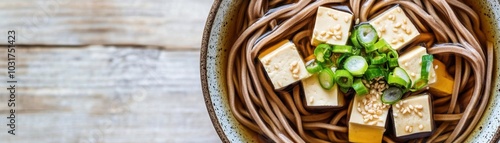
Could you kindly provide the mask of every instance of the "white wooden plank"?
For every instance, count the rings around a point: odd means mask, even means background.
[[[16,137],[6,133],[9,127],[5,126],[0,127],[0,142],[30,143],[35,142],[75,142],[82,143],[109,142],[113,143],[160,142],[221,142],[210,121],[202,96],[199,73],[199,51],[170,51],[155,49],[146,49],[127,47],[112,47],[92,46],[80,48],[51,48],[23,47],[17,49],[17,71],[18,76],[16,105]],[[0,108],[0,123],[6,124],[9,109],[6,105],[8,98],[8,90],[0,90],[0,102],[4,102]],[[6,88],[7,72],[0,72],[0,84],[2,89]],[[6,64],[0,64],[0,70],[6,69]],[[0,55],[6,55],[6,50],[0,50]],[[6,63],[6,58],[0,58],[0,63]]]
[[[4,0],[0,0],[0,17],[5,20],[0,21],[0,33],[5,33],[9,30],[16,30],[19,44],[36,45],[89,45],[93,44],[116,45],[146,45],[159,46],[167,48],[199,48],[205,21],[213,1],[207,0],[89,0],[26,0],[20,1]],[[0,41],[6,41],[6,36],[0,35]]]

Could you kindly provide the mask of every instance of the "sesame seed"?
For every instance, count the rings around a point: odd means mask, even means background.
[[[338,18],[336,14],[332,14],[332,18],[335,20],[339,19]]]
[[[295,61],[291,63],[292,68],[293,67],[296,67],[298,65],[298,61]]]
[[[358,106],[357,111],[361,113],[362,111],[360,107],[359,108]],[[359,104],[358,103],[358,105],[359,105]]]
[[[366,123],[370,120],[367,119],[362,120],[365,122],[363,123]]]
[[[298,74],[300,70],[300,68],[293,68],[295,69],[291,72],[294,74]]]
[[[411,105],[409,105],[409,108],[413,110],[415,108]]]
[[[403,108],[403,109],[402,113],[405,114],[407,113],[407,110]]]
[[[388,16],[389,21],[390,20],[393,20],[394,19],[394,15],[392,14]]]
[[[423,106],[421,105],[416,105],[415,107],[418,109],[423,109]]]
[[[371,114],[375,112],[373,109],[369,109],[368,112],[369,113]]]
[[[373,114],[373,118],[378,119],[379,117],[380,116],[374,115]]]
[[[409,132],[409,130],[410,126],[405,126],[405,131],[408,132]]]
[[[394,28],[392,29],[394,33],[398,33],[398,30],[400,29]]]
[[[363,114],[361,115],[365,115],[368,114],[364,111],[360,112]]]
[[[342,26],[338,24],[334,26],[334,29],[338,31],[339,31],[341,27]]]
[[[378,110],[376,111],[377,115],[381,115],[382,114],[382,110]]]
[[[397,8],[397,12],[400,13],[401,13],[401,9],[399,8]]]
[[[278,65],[274,65],[274,69],[278,70],[279,68],[279,66]]]
[[[398,104],[396,104],[396,108],[400,108],[400,105]]]
[[[337,36],[341,35],[340,36],[342,35],[342,31],[335,31],[333,34],[333,35]]]
[[[335,36],[336,40],[340,40],[342,37],[340,35],[336,35],[338,36]]]
[[[409,28],[405,30],[406,35],[407,34],[411,34],[412,32],[413,31]]]
[[[406,24],[407,24],[407,19],[403,19],[403,23]]]
[[[326,32],[325,31],[321,31],[320,34],[321,36],[325,36]]]
[[[399,115],[395,113],[394,114],[393,112],[393,116],[396,117]]]
[[[309,103],[313,103],[314,101],[314,97],[311,97]]]
[[[399,37],[399,39],[398,39],[400,42],[404,42],[404,38],[403,37]]]
[[[355,22],[355,24],[359,24],[360,21],[358,17]]]
[[[369,120],[373,120],[373,116],[371,115],[369,115]]]
[[[403,100],[402,103],[405,104],[408,102],[405,100]]]
[[[371,122],[370,125],[376,125],[377,124],[376,120],[375,122]]]
[[[399,22],[395,24],[394,27],[397,28],[401,27],[402,24]]]
[[[344,22],[347,23],[349,23],[347,22],[351,19],[347,16],[344,17]]]
[[[282,87],[282,83],[280,82],[278,82],[278,84],[281,88]]]
[[[417,112],[418,116],[423,117],[423,114],[421,112]]]
[[[412,133],[411,132],[413,131],[413,127],[411,126],[410,125],[408,132]]]
[[[435,64],[434,69],[438,69],[438,65],[436,65]]]
[[[391,40],[391,44],[396,44],[398,41],[396,39],[392,39],[394,40]]]
[[[418,126],[420,130],[423,130],[424,126],[421,124]]]
[[[294,74],[291,76],[295,79],[298,79],[300,77],[296,74]]]

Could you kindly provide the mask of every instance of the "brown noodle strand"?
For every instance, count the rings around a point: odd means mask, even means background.
[[[313,110],[305,107],[300,84],[292,84],[284,90],[276,91],[267,77],[262,65],[257,59],[257,55],[263,50],[282,40],[291,40],[296,46],[300,54],[304,59],[313,53],[314,48],[310,43],[316,10],[318,6],[337,4],[348,5],[353,13],[355,21],[364,22],[385,10],[395,5],[400,5],[422,34],[409,45],[417,45],[421,43],[425,43],[429,53],[434,55],[438,59],[448,66],[447,70],[455,79],[452,95],[442,96],[433,94],[433,111],[436,128],[430,137],[415,139],[407,142],[463,142],[477,124],[487,105],[491,88],[493,68],[493,44],[487,41],[486,36],[480,28],[481,22],[479,15],[463,2],[456,0],[409,0],[405,1],[389,0],[353,0],[348,2],[341,0],[314,1],[310,0],[279,0],[263,1],[243,1],[242,8],[238,10],[233,35],[238,35],[230,49],[226,72],[229,107],[236,119],[251,130],[266,137],[275,142],[348,142],[347,126],[352,104],[352,97],[347,97],[343,108],[332,110]],[[394,142],[394,138],[390,136],[383,136],[383,142]]]

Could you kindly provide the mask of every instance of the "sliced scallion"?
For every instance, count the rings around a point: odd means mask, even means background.
[[[389,50],[387,53],[387,57],[386,55],[387,59],[389,68],[399,67],[397,66],[399,66],[398,62],[398,58],[399,56],[397,52],[398,51],[393,50]]]
[[[369,48],[374,45],[377,41],[378,40],[378,36],[377,32],[373,26],[371,24],[367,23],[362,23],[355,28],[354,33],[356,33],[356,36],[357,40],[361,46],[365,48]],[[367,50],[366,52],[368,52]]]
[[[385,77],[386,75],[386,71],[382,70],[384,69],[378,68],[368,68],[364,75],[365,79],[369,80],[367,81],[372,81],[373,79],[381,77]]]
[[[428,79],[429,73],[432,67],[433,57],[432,55],[426,55],[422,56],[421,75],[421,78],[426,79]]]
[[[390,50],[392,50],[391,46],[388,44],[386,40],[382,38],[383,39],[380,39],[376,42],[374,46],[376,50],[377,48],[378,52],[385,53],[389,51]]]
[[[348,45],[333,45],[332,50],[333,53],[352,53],[353,47]]]
[[[354,76],[361,76],[364,74],[368,67],[368,65],[365,59],[361,56],[351,56],[345,60],[343,67],[348,71]]]
[[[379,55],[374,56],[376,57],[370,58],[370,63],[373,64],[377,64],[375,65],[379,64],[382,64],[388,61],[387,60],[387,59],[385,54],[377,54]]]
[[[349,71],[345,70],[341,70],[343,69],[339,70],[336,70],[335,73],[335,78],[334,78],[337,84],[341,87],[343,87],[348,88],[352,86],[353,81],[353,77]]]
[[[358,78],[354,80],[352,87],[355,91],[357,95],[362,96],[368,94],[368,89],[364,84],[360,78]]]
[[[384,103],[389,104],[393,104],[400,100],[403,94],[403,92],[400,88],[394,87],[389,87],[389,88],[383,91],[383,95],[381,97],[381,101]]]
[[[388,77],[388,83],[391,84],[399,86],[402,88],[410,88],[411,84],[411,80],[406,71],[403,69],[399,67],[395,67],[392,73]],[[403,82],[400,81],[403,80]],[[400,79],[402,80],[399,80]]]
[[[320,62],[324,62],[327,57],[328,59],[331,55],[330,46],[327,44],[320,44],[315,48],[314,52],[315,58],[316,56],[316,61]]]
[[[318,75],[318,79],[320,83],[320,84],[323,88],[328,90],[332,88],[334,84],[334,78],[335,74],[333,72],[330,68],[325,68],[321,70]]]
[[[313,59],[313,60],[308,61],[306,64],[306,70],[310,73],[312,74],[317,73],[323,69],[323,67]]]

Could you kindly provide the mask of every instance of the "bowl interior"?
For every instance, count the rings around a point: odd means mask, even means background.
[[[201,57],[201,65],[200,63],[202,86],[205,100],[208,111],[214,126],[222,141],[241,142],[260,142],[259,136],[242,126],[233,116],[230,110],[226,92],[225,75],[225,68],[227,64],[227,55],[232,44],[237,37],[230,31],[235,28],[234,19],[236,12],[242,1],[226,0],[215,0],[209,17],[208,17],[202,42]],[[500,100],[497,96],[500,88],[500,84],[498,80],[498,67],[499,54],[498,47],[500,44],[500,25],[496,19],[500,19],[500,6],[499,1],[494,0],[490,0],[478,2],[473,0],[467,0],[468,4],[479,14],[482,22],[482,28],[491,42],[495,43],[495,55],[494,60],[495,60],[492,85],[490,101],[484,114],[479,123],[469,137],[466,142],[487,142],[499,135],[495,133],[500,125]]]

